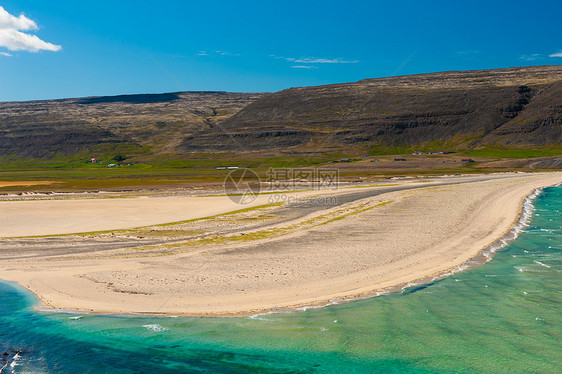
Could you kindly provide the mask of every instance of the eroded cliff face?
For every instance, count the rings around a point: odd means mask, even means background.
[[[365,80],[353,83],[289,89],[262,97],[222,123],[222,127],[246,149],[267,149],[286,147],[332,150],[351,148],[366,148],[376,145],[423,145],[434,142],[446,143],[453,147],[474,147],[491,144],[534,146],[562,143],[562,66],[545,66],[482,71],[449,72]],[[208,149],[212,139],[218,139],[213,149],[236,147],[224,134],[217,137],[210,133],[202,133],[185,141],[179,147],[186,150]]]
[[[365,151],[375,146],[445,146],[450,150],[474,148],[495,144],[511,147],[562,146],[562,66],[539,66],[493,70],[436,73],[364,80],[352,83],[290,89],[270,94],[257,94],[214,92],[185,92],[150,95],[132,95],[44,101],[0,103],[0,156],[43,158],[72,155],[84,152],[125,149],[140,155],[144,152],[186,154],[193,152],[251,152],[255,151],[304,153],[317,152]]]

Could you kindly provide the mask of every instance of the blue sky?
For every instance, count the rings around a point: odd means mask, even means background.
[[[189,90],[219,90],[245,92],[277,91],[285,88],[353,81],[368,78],[450,70],[469,70],[531,65],[562,64],[562,32],[560,26],[562,3],[558,1],[318,1],[144,1],[0,0],[4,13],[0,12],[0,101],[24,100]]]

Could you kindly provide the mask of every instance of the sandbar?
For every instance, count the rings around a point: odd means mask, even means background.
[[[485,176],[446,177],[431,181],[408,181],[408,189],[385,192],[312,211],[308,214],[280,220],[276,218],[277,209],[290,213],[292,206],[275,207],[258,216],[248,213],[219,234],[182,241],[175,240],[154,245],[133,247],[101,252],[73,253],[73,236],[66,237],[67,252],[56,256],[26,255],[26,246],[22,244],[20,257],[0,263],[0,278],[16,282],[35,293],[46,307],[108,313],[143,313],[206,316],[242,315],[295,309],[305,306],[323,305],[376,295],[397,286],[439,275],[458,267],[478,254],[510,231],[519,217],[524,199],[538,188],[559,184],[562,180],[562,172],[546,173],[507,173]],[[161,197],[152,206],[157,219],[142,215],[137,206],[112,208],[115,199],[95,202],[108,217],[116,216],[106,228],[129,227],[214,215],[239,209],[235,204],[229,205],[225,196],[209,197]],[[4,234],[22,234],[79,232],[92,227],[80,223],[78,228],[56,229],[57,224],[44,225],[16,220]],[[318,195],[342,197],[358,189],[307,192],[306,199]],[[197,229],[213,231],[225,226],[218,218],[198,223]],[[10,214],[26,215],[37,201],[10,206]],[[259,218],[271,223],[251,226],[247,223]],[[267,194],[254,203],[255,208],[267,203]],[[64,202],[78,208],[83,202],[77,200]],[[363,190],[376,192],[381,186],[367,187]],[[13,239],[2,239],[0,246],[9,244]],[[55,223],[59,218],[53,213],[51,218]],[[123,199],[134,203],[136,199]]]

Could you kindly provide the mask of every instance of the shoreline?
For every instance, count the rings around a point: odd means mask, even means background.
[[[210,315],[175,314],[142,312],[129,312],[93,311],[77,309],[60,309],[46,304],[31,290],[26,288],[17,282],[10,282],[33,294],[37,301],[34,309],[39,313],[49,312],[73,314],[100,315],[112,315],[130,317],[140,316],[165,318],[176,317],[194,317],[209,318],[248,317],[297,312],[323,308],[336,305],[373,298],[403,291],[413,287],[425,285],[444,279],[455,274],[481,266],[493,260],[497,252],[501,250],[517,239],[524,228],[528,226],[531,219],[531,215],[534,211],[534,201],[542,192],[546,188],[559,186],[560,184],[550,186],[540,187],[527,196],[523,198],[519,215],[514,221],[514,225],[501,237],[497,239],[487,247],[483,249],[476,255],[467,261],[440,274],[417,279],[390,287],[374,293],[344,299],[325,301],[317,304],[303,305],[285,308],[281,307],[274,310],[266,310],[255,313],[242,313]],[[525,214],[527,201],[531,205],[531,209],[527,210],[528,215]]]
[[[308,302],[273,307],[259,308],[242,311],[226,312],[185,313],[170,311],[159,311],[153,312],[104,309],[91,310],[91,308],[57,308],[41,298],[40,293],[35,291],[16,280],[9,280],[33,293],[40,302],[35,308],[41,312],[54,312],[135,316],[179,316],[200,317],[204,316],[211,317],[247,316],[277,313],[284,313],[317,308],[364,299],[396,292],[403,291],[409,288],[430,283],[462,271],[484,264],[492,259],[496,251],[506,246],[518,237],[523,227],[527,226],[534,208],[534,201],[544,188],[553,186],[560,185],[560,178],[558,181],[537,187],[518,201],[518,213],[507,230],[499,237],[489,238],[488,243],[484,248],[479,248],[477,253],[471,255],[468,259],[435,273],[409,279],[380,289],[359,292],[341,297],[332,297],[315,300],[318,302]],[[428,187],[419,187],[423,189]]]
[[[393,286],[373,293],[344,299],[326,301],[317,304],[303,305],[285,309],[271,310],[253,314],[242,313],[231,315],[219,315],[215,317],[246,317],[296,312],[322,308],[350,302],[358,301],[405,291],[410,288],[429,284],[446,278],[455,274],[469,270],[484,265],[493,260],[497,252],[508,246],[518,238],[523,229],[529,225],[531,215],[534,211],[534,205],[532,205],[526,216],[525,202],[534,203],[534,201],[542,192],[546,188],[561,186],[559,184],[550,186],[540,187],[524,198],[521,207],[521,211],[518,217],[514,222],[514,226],[510,229],[501,237],[497,239],[487,247],[481,250],[477,255],[463,263],[444,272],[433,276],[428,276]],[[185,317],[199,317],[196,315],[185,315]]]

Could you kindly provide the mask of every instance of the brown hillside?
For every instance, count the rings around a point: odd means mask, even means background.
[[[264,96],[222,123],[228,134],[213,132],[203,132],[185,139],[178,148],[183,151],[216,150],[243,148],[249,150],[257,150],[281,148],[291,150],[326,151],[352,149],[368,149],[375,145],[403,146],[446,145],[452,148],[472,148],[493,144],[508,146],[541,146],[562,144],[562,66],[539,66],[495,70],[437,73],[364,80],[358,82],[314,87],[293,88]]]

